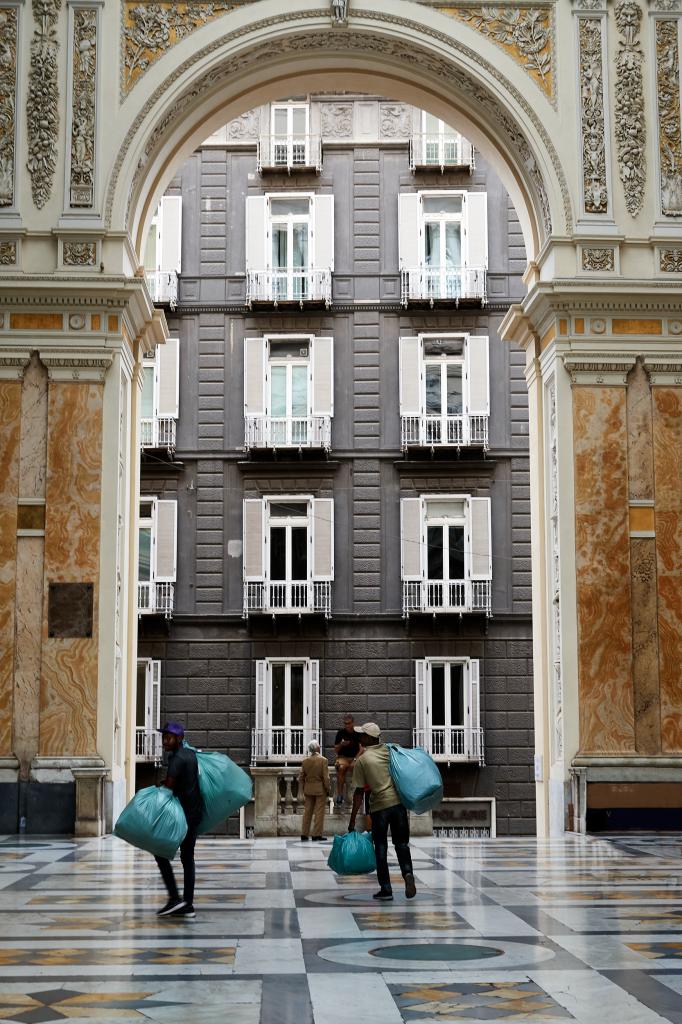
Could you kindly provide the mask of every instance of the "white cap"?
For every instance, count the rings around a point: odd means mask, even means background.
[[[360,726],[354,726],[354,732],[361,734],[365,734],[373,738],[379,739],[381,731],[378,725],[372,722],[368,722]]]

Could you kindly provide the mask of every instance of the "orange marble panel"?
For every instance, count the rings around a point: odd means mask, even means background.
[[[0,757],[12,754],[12,727],[14,672],[15,591],[16,583],[17,506],[20,450],[21,400],[21,381],[0,381],[0,626]]]
[[[622,319],[614,318],[612,321],[612,332],[615,334],[638,335],[662,335],[662,322],[659,320],[647,319]]]
[[[12,313],[10,317],[10,328],[16,330],[61,330],[63,326],[63,319],[61,314],[43,314],[29,313],[25,314],[17,313]]]
[[[579,670],[580,744],[583,753],[635,752],[630,579],[630,552],[628,500],[626,398],[624,388],[584,386],[573,389],[575,472],[577,595],[579,642],[578,662]]]
[[[583,335],[585,331],[585,323],[584,318],[576,318],[574,322],[574,333],[576,334]]]
[[[556,330],[555,325],[551,325],[542,338],[540,346],[542,352],[546,349],[550,343],[554,341],[556,337]]]
[[[655,519],[653,507],[631,506],[629,512],[629,523],[631,532],[651,531],[655,531]]]
[[[40,750],[43,755],[80,756],[96,754],[98,663],[97,597],[95,601],[93,638],[61,639],[47,637],[47,587],[50,581],[94,582],[97,595],[99,576],[103,385],[50,382],[49,397],[45,548],[45,591],[43,601],[43,635],[40,714]]]
[[[109,332],[118,332],[118,316],[114,315],[108,315],[108,328]]]
[[[655,387],[653,391],[654,401],[654,444],[656,547],[658,571],[659,670],[660,676],[662,744],[664,753],[682,753],[682,390],[677,388]]]
[[[101,318],[99,314],[93,314],[91,318],[91,329],[94,331],[99,331],[101,326]]]

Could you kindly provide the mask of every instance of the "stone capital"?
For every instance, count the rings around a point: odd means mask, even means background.
[[[654,354],[647,356],[643,359],[643,365],[649,376],[650,381],[653,386],[682,386],[682,353],[677,357],[673,357],[663,354]]]
[[[600,353],[595,355],[578,355],[564,354],[560,356],[565,368],[569,374],[573,385],[604,386],[626,386],[628,374],[636,364],[636,356]]]
[[[4,350],[0,349],[0,380],[23,380],[24,372],[27,365],[30,360],[31,353],[29,349],[20,349]],[[0,313],[0,327],[3,326],[4,316]]]
[[[113,361],[113,352],[105,350],[81,350],[73,351],[41,349],[39,353],[41,360],[46,367],[50,381],[93,383],[103,382],[107,372]]]

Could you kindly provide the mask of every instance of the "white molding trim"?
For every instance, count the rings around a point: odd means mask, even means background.
[[[24,349],[0,350],[0,380],[19,380],[23,382],[24,372],[31,358],[31,349]],[[0,326],[3,326],[4,318],[0,316]]]
[[[636,357],[621,354],[610,356],[606,352],[595,356],[562,354],[560,356],[565,368],[569,374],[573,385],[610,386],[626,386],[628,374],[636,364]]]
[[[69,351],[62,349],[41,349],[38,355],[48,370],[48,380],[53,381],[89,383],[99,383],[105,380],[106,374],[114,359],[114,352],[105,350],[91,350]]]
[[[653,354],[644,357],[643,362],[644,367],[648,374],[652,386],[682,386],[682,354],[677,358],[659,354]]]

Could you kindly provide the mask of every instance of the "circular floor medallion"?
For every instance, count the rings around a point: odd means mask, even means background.
[[[384,959],[397,960],[422,961],[427,963],[451,961],[456,962],[479,960],[487,959],[504,955],[504,950],[489,946],[470,945],[462,943],[453,943],[436,942],[428,944],[412,943],[404,944],[397,948],[393,946],[380,946],[368,951],[369,955]]]
[[[404,938],[380,940],[376,938],[369,940],[353,940],[320,949],[317,955],[324,960],[343,965],[362,968],[408,970],[452,971],[454,967],[461,969],[480,969],[486,961],[494,959],[496,969],[516,969],[532,967],[552,959],[556,956],[553,950],[539,944],[495,939],[495,946],[483,944],[480,940],[452,939],[410,939],[407,943]]]

